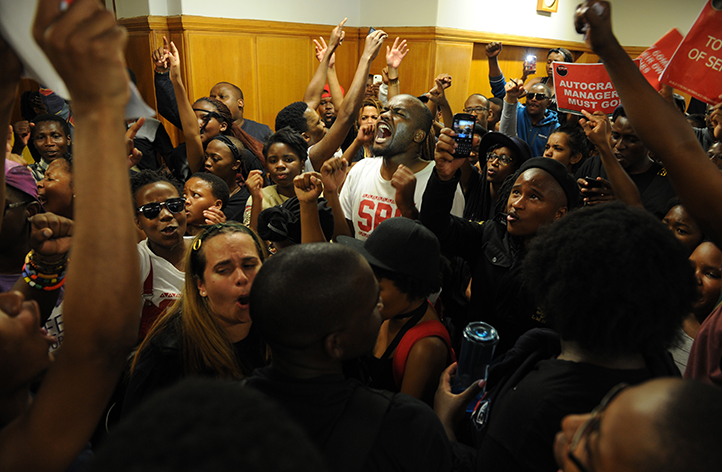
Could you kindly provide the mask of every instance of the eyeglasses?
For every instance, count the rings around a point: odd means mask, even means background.
[[[470,114],[477,113],[483,113],[481,112],[486,111],[490,108],[486,107],[472,107],[468,108],[464,108],[463,111]]]
[[[498,155],[492,152],[488,152],[486,155],[486,161],[491,162],[497,159],[501,166],[507,166],[513,162],[513,158],[509,156],[504,154]]]
[[[527,95],[527,99],[533,99],[539,101],[546,100],[550,98],[543,93],[528,93]]]
[[[136,213],[142,213],[145,218],[150,219],[154,219],[159,216],[160,213],[163,206],[171,213],[176,214],[184,210],[185,206],[185,200],[182,198],[172,198],[160,203],[156,202],[149,203],[137,208]]]
[[[24,202],[8,203],[6,202],[4,206],[3,217],[4,218],[5,217],[8,210],[11,209],[17,208],[28,204],[33,202],[31,201],[22,201]]]
[[[597,407],[591,412],[590,417],[585,423],[578,428],[570,444],[568,454],[569,459],[573,462],[580,472],[592,472],[574,453],[582,438],[588,436],[593,431],[598,430],[600,422],[600,415],[607,407],[612,400],[629,385],[625,383],[621,383],[612,388],[605,396]]]

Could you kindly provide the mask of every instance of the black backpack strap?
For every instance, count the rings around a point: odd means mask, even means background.
[[[357,385],[343,412],[333,428],[323,448],[323,453],[331,471],[358,472],[362,471],[380,430],[381,426],[394,397],[394,393],[370,389],[362,385]]]

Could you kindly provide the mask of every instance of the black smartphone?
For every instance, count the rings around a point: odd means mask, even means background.
[[[587,188],[599,188],[603,187],[603,183],[600,181],[596,180],[596,178],[586,176],[585,179],[587,183]]]
[[[458,113],[454,115],[452,128],[456,135],[455,139],[457,143],[457,148],[453,158],[467,158],[470,156],[473,144],[473,133],[476,119],[474,115],[465,113]]]
[[[377,30],[373,27],[370,27],[368,32],[367,35],[367,36],[371,34],[375,31]]]

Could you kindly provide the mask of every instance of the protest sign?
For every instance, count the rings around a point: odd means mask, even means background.
[[[642,73],[652,86],[659,91],[662,86],[660,78],[670,60],[683,40],[682,34],[675,28],[670,31],[653,45],[642,53],[638,58],[640,62],[640,69]]]
[[[664,83],[689,94],[707,103],[717,103],[722,92],[722,28],[722,0],[710,0],[706,4],[692,27],[668,64],[660,80]]]
[[[558,62],[553,62],[553,68],[555,91],[558,111],[569,112],[580,115],[583,109],[590,112],[602,111],[606,114],[612,114],[615,108],[620,105],[619,97],[603,64],[581,64]]]

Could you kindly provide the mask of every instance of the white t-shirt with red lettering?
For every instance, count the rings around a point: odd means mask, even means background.
[[[395,202],[396,189],[392,185],[390,180],[386,180],[382,177],[380,172],[383,160],[380,156],[361,160],[352,168],[348,175],[340,194],[340,202],[346,218],[352,221],[356,239],[366,240],[371,232],[384,220],[402,215]],[[435,164],[432,160],[425,168],[415,174],[416,180],[416,186],[414,194],[414,200],[417,210],[421,210],[422,197]],[[458,185],[452,208],[451,214],[462,217],[465,202],[461,188]]]
[[[141,277],[143,284],[143,292],[142,296],[144,303],[144,308],[152,306],[159,311],[162,311],[169,307],[177,298],[179,298],[183,288],[185,279],[185,273],[179,270],[167,260],[154,254],[148,246],[148,239],[142,241],[137,245],[139,254]]]

